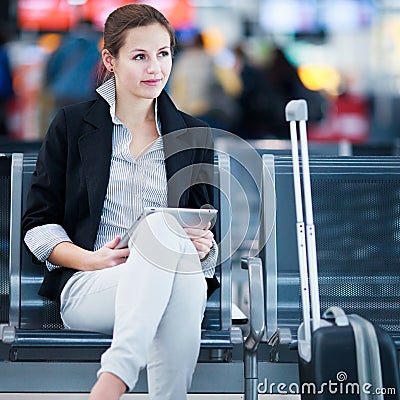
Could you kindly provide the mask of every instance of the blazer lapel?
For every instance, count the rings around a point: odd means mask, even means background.
[[[188,131],[188,127],[181,115],[165,91],[163,91],[158,98],[158,107],[161,123],[168,187],[167,186],[168,204],[171,207],[185,207],[188,205],[189,197],[188,189],[190,188],[192,179],[192,169],[191,167],[194,162],[194,154],[192,141]]]
[[[82,168],[86,181],[90,213],[93,221],[93,230],[97,230],[108,185],[112,150],[112,134],[113,126],[109,111],[109,105],[100,96],[84,117],[86,124],[84,131],[78,143],[82,164]],[[193,144],[186,124],[181,115],[167,94],[163,91],[158,99],[158,105],[161,122],[168,186],[167,190],[168,198],[168,205],[172,207],[188,207],[189,195],[188,190],[192,183],[192,166],[194,162],[194,155]]]
[[[97,228],[100,221],[102,209],[108,185],[112,150],[112,130],[113,128],[108,105],[104,100],[99,98],[94,104],[84,117],[86,124],[84,131],[78,142],[82,165],[82,170],[86,180],[90,213],[92,217],[93,227],[97,233]]]

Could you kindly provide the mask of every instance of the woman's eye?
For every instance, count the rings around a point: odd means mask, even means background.
[[[144,54],[139,54],[135,56],[134,55],[134,60],[142,60],[146,57],[145,56]]]
[[[167,51],[163,51],[159,53],[161,57],[165,57],[169,56],[169,52]]]

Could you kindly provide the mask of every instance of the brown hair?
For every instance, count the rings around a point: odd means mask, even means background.
[[[125,40],[126,32],[129,29],[146,26],[154,24],[160,24],[169,32],[171,52],[175,49],[176,42],[174,30],[163,14],[152,6],[144,4],[128,4],[118,8],[109,15],[105,23],[104,32],[104,46],[103,48],[108,50],[112,56],[117,57],[120,49],[124,44]],[[112,73],[107,70],[101,62],[99,73],[99,81],[104,82],[112,76]]]

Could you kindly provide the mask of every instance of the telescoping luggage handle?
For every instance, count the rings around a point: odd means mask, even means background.
[[[295,203],[296,209],[296,225],[300,273],[301,295],[303,308],[304,336],[306,342],[311,343],[311,338],[310,299],[311,301],[312,330],[314,331],[319,328],[321,323],[317,260],[315,234],[315,228],[313,218],[311,187],[306,126],[306,122],[308,119],[308,112],[306,100],[292,100],[287,105],[285,110],[286,116],[286,121],[290,123],[290,132],[292,151],[293,168]],[[301,153],[301,157],[306,224],[304,227],[302,195],[302,189],[300,176],[299,155],[297,137],[297,125],[299,125]]]

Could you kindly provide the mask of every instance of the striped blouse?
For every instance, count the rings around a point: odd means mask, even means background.
[[[137,159],[133,158],[129,150],[132,134],[118,118],[115,114],[115,82],[113,77],[96,90],[110,104],[110,112],[113,123],[111,164],[109,181],[103,207],[99,226],[93,250],[98,250],[117,236],[122,236],[131,225],[139,216],[145,207],[167,207],[167,182],[162,138],[160,134],[161,130],[160,122],[157,113],[157,104],[155,108],[157,127],[159,136]],[[61,267],[50,263],[47,259],[56,245],[62,242],[72,242],[63,227],[57,224],[47,224],[30,229],[26,234],[24,241],[33,254],[41,261],[45,262],[49,271]],[[214,240],[209,256],[202,263],[202,268],[206,277],[212,277],[215,270],[218,248]]]

